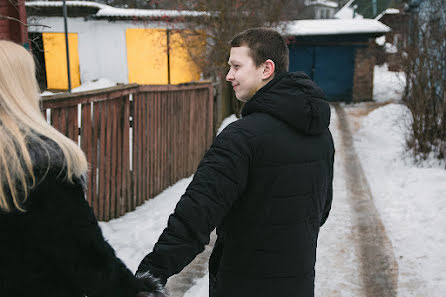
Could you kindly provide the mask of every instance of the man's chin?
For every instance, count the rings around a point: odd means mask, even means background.
[[[235,94],[237,99],[238,100],[242,102],[246,102],[249,101],[252,97],[253,96],[244,95],[246,96],[240,95],[238,95],[237,93]]]

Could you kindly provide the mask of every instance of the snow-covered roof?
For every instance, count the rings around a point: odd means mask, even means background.
[[[206,12],[180,10],[141,9],[136,9],[116,8],[108,5],[87,1],[66,1],[67,7],[93,7],[98,8],[97,13],[93,16],[100,17],[177,17],[196,16],[205,15]],[[26,1],[24,5],[31,7],[62,7],[63,3],[62,1]]]
[[[363,19],[363,16],[357,13],[355,13],[353,8],[349,6],[356,0],[350,0],[333,16],[338,19],[351,19],[355,18],[359,19]],[[354,18],[353,16],[354,14]]]
[[[376,20],[380,20],[384,15],[389,14],[398,14],[400,13],[400,9],[388,8],[376,17],[375,18]]]
[[[36,7],[62,7],[63,3],[62,1],[25,1],[25,6]],[[94,7],[99,9],[107,6],[107,5],[89,1],[66,1],[66,3],[67,7],[71,6],[82,7]]]
[[[307,6],[319,5],[329,7],[336,8],[338,7],[338,3],[333,1],[325,0],[308,0],[310,1],[306,1],[305,4]]]
[[[385,33],[391,30],[389,27],[374,19],[320,19],[316,20],[299,20],[286,22],[285,34],[295,36],[324,35],[353,34],[381,33]]]

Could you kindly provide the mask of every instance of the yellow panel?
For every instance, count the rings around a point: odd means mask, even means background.
[[[47,88],[51,89],[68,90],[68,80],[66,56],[65,33],[42,33],[46,73],[47,77]],[[80,86],[80,72],[79,65],[78,42],[78,37],[77,33],[69,33],[68,36],[69,45],[70,63],[71,87],[74,88]]]
[[[133,28],[126,31],[127,58],[129,78],[129,83],[148,84],[168,84],[167,54],[167,46],[166,29],[145,29]]]
[[[205,45],[202,38],[195,36],[188,36],[186,32],[181,33],[171,32],[170,37],[170,60],[171,80],[171,84],[179,84],[194,81],[198,81],[200,78],[200,70],[193,61],[194,57],[198,51],[203,50]]]

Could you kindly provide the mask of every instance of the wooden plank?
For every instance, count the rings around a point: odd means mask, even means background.
[[[160,116],[160,93],[156,92],[155,103],[155,111],[154,109],[155,120],[154,124],[155,124],[154,128],[155,136],[155,145],[154,143],[155,151],[155,163],[154,161],[155,169],[155,196],[159,193],[161,188],[160,183],[160,174],[161,176],[160,167],[160,126],[159,122]]]
[[[138,202],[138,205],[141,205],[145,200],[147,196],[148,187],[147,186],[147,178],[148,174],[147,169],[147,146],[148,142],[147,140],[148,136],[147,125],[147,93],[143,93],[143,105],[141,117],[142,119],[142,145],[141,149],[142,153],[142,167],[143,167],[141,179],[142,183],[142,194]]]
[[[84,104],[81,108],[81,120],[82,124],[81,131],[81,147],[85,154],[87,159],[87,161],[90,166],[91,171],[92,158],[92,127],[91,112],[91,108],[90,104]],[[92,205],[92,197],[93,193],[92,188],[92,182],[91,177],[92,173],[89,170],[87,178],[87,200],[91,207]]]
[[[155,193],[154,190],[154,176],[156,173],[154,169],[154,140],[155,142],[154,134],[155,136],[154,129],[154,94],[150,92],[149,111],[149,125],[148,129],[149,133],[149,198],[153,198]]]
[[[112,119],[111,127],[111,140],[109,150],[111,151],[110,174],[110,202],[109,219],[116,218],[116,205],[117,195],[116,186],[117,182],[116,181],[117,169],[118,151],[122,148],[118,146],[117,135],[121,132],[118,128],[118,121],[117,106],[119,102],[119,98],[110,101],[111,105],[111,121]]]
[[[106,164],[107,160],[106,155],[106,141],[107,137],[106,132],[106,128],[107,122],[106,124],[107,102],[100,102],[101,110],[100,117],[101,125],[100,134],[98,140],[100,144],[99,164],[99,186],[98,205],[99,203],[98,210],[98,214],[99,220],[104,220],[105,218],[104,212],[105,208],[105,194],[107,181],[105,180],[106,170]]]
[[[166,143],[166,175],[165,173],[166,179],[166,186],[172,185],[172,181],[174,161],[175,156],[174,153],[174,145],[172,141],[172,131],[174,127],[174,120],[172,115],[173,111],[173,96],[172,91],[166,94],[165,104],[166,102],[166,117],[164,121],[166,129],[165,141]]]
[[[129,203],[133,196],[132,183],[132,179],[130,169],[130,125],[129,121],[130,111],[130,101],[127,95],[124,102],[124,120],[123,118],[124,127],[123,136],[124,146],[123,153],[124,151],[123,160],[123,185],[124,189],[123,190],[123,198],[121,212],[122,216],[127,210]],[[134,93],[133,98],[137,97]]]
[[[140,126],[139,116],[140,104],[140,100],[141,94],[139,94],[133,98],[133,157],[133,194],[131,198],[129,206],[132,210],[136,205],[136,199],[139,194],[140,178],[140,139],[139,135],[140,131],[139,124]]]
[[[111,193],[111,188],[110,190],[111,182],[111,173],[112,151],[112,133],[115,133],[112,129],[113,115],[113,102],[114,101],[110,100],[106,102],[106,118],[105,116],[106,124],[106,128],[105,151],[104,178],[103,182],[105,191],[104,198],[104,220],[107,221],[110,219]]]
[[[124,104],[123,101],[127,98],[124,96],[117,101],[116,112],[117,129],[116,130],[116,153],[115,157],[116,163],[116,181],[115,208],[115,212],[114,214],[116,218],[120,216],[122,211],[123,187],[123,183],[122,176],[125,167],[123,163],[124,147],[123,135],[124,127],[124,112],[123,108]]]
[[[60,132],[65,135],[63,130],[62,129],[62,124],[61,120],[62,116],[62,109],[58,108],[56,110],[56,108],[51,110],[51,122],[52,126]]]
[[[167,152],[167,142],[166,138],[167,134],[167,128],[168,122],[166,121],[167,115],[167,106],[166,93],[164,93],[162,98],[161,105],[161,115],[160,121],[162,129],[162,135],[161,133],[162,138],[161,145],[162,143],[161,152],[162,157],[161,160],[162,160],[161,164],[162,168],[161,170],[162,176],[162,188],[161,190],[167,187],[168,185],[166,177],[167,171],[168,173]]]
[[[199,89],[208,88],[211,84],[208,82],[204,83],[200,83],[188,85],[140,85],[140,91],[143,92],[169,92],[182,91]]]
[[[98,147],[100,143],[99,138],[99,134],[101,126],[100,120],[101,112],[101,103],[95,103],[93,106],[93,128],[92,151],[92,160],[93,160],[91,173],[92,179],[92,193],[93,191],[92,199],[93,209],[97,217],[99,214],[99,201],[100,197],[99,188],[98,178],[99,168],[99,154]]]

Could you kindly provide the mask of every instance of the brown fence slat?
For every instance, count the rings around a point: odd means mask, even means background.
[[[123,168],[122,155],[124,154],[123,150],[124,148],[122,140],[123,132],[123,117],[124,113],[123,106],[123,102],[126,97],[124,96],[117,101],[116,110],[116,119],[117,125],[116,134],[117,132],[116,139],[116,145],[115,143],[116,152],[115,156],[116,164],[115,168],[116,172],[115,181],[116,185],[115,202],[115,209],[113,215],[114,218],[120,216],[121,212],[121,203],[123,195],[122,190],[122,176]]]
[[[117,107],[120,98],[116,98],[118,99],[113,100],[111,105],[112,111],[111,110],[112,118],[111,137],[110,148],[111,152],[110,175],[110,203],[109,218],[113,218],[116,217],[116,204],[117,196],[116,181],[116,177],[117,173],[116,172],[118,163],[118,159],[117,155],[118,153],[117,140],[119,132],[118,125],[117,120],[118,122],[117,116],[118,118],[117,111]]]
[[[109,220],[134,209],[138,205],[160,193],[164,188],[193,173],[214,136],[213,126],[213,103],[212,86],[208,83],[188,86],[144,86],[132,85],[82,93],[49,96],[42,100],[42,108],[45,118],[47,109],[51,109],[51,122],[54,127],[77,143],[79,137],[81,148],[85,153],[90,169],[87,181],[87,199],[99,220]],[[81,104],[81,123],[78,123],[78,104]],[[130,165],[130,138],[132,138],[132,160]],[[133,98],[133,110],[130,114],[130,94]],[[129,117],[133,116],[133,126],[131,132]]]
[[[99,169],[98,147],[99,143],[99,134],[101,125],[100,124],[100,114],[101,110],[100,103],[95,103],[93,106],[93,127],[92,150],[92,166],[91,175],[92,185],[91,187],[94,194],[92,198],[93,202],[93,208],[96,215],[98,215],[99,209],[99,187],[98,183]]]
[[[124,147],[122,151],[124,152],[123,159],[123,188],[122,193],[123,191],[123,197],[121,203],[121,211],[120,215],[122,215],[127,211],[132,210],[127,206],[129,206],[129,202],[133,194],[131,186],[130,165],[130,133],[130,125],[129,121],[130,113],[130,101],[126,96],[124,103],[124,116],[123,120],[124,124],[123,139]]]
[[[82,124],[81,135],[81,149],[85,152],[88,164],[89,164],[89,169],[87,181],[88,186],[87,187],[87,200],[92,207],[92,202],[93,192],[91,187],[92,183],[91,184],[92,155],[91,134],[93,128],[91,118],[91,108],[90,104],[84,104],[81,108],[81,120]]]
[[[105,216],[104,214],[105,196],[106,192],[105,191],[106,181],[105,183],[106,166],[105,168],[106,160],[106,142],[107,138],[106,131],[107,121],[106,123],[107,117],[107,104],[103,102],[100,103],[101,112],[100,117],[101,115],[101,125],[99,141],[100,150],[99,159],[99,187],[98,200],[99,204],[98,209],[98,215],[100,220],[104,220]]]

